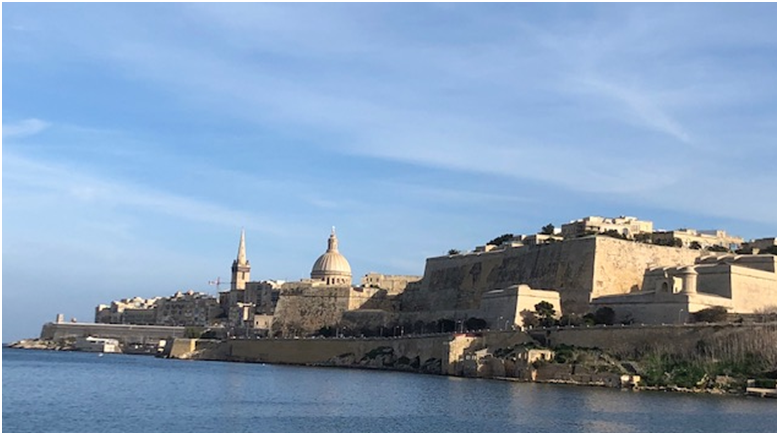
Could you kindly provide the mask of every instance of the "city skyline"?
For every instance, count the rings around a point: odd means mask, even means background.
[[[3,196],[5,233],[3,271],[4,341],[37,335],[41,324],[60,312],[87,321],[98,303],[127,297],[169,295],[179,290],[216,291],[206,282],[228,275],[244,227],[253,280],[274,279],[295,280],[307,277],[334,224],[356,280],[367,272],[422,275],[425,258],[444,254],[451,248],[468,250],[504,233],[532,233],[551,222],[557,225],[589,215],[629,215],[653,221],[656,228],[722,229],[746,239],[776,236],[776,4],[511,4],[489,5],[405,4],[10,4],[4,6]]]

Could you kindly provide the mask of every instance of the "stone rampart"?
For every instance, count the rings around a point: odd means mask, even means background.
[[[776,352],[776,323],[771,324],[729,324],[713,325],[703,324],[673,325],[655,325],[607,326],[538,329],[528,332],[536,341],[548,347],[554,347],[562,344],[587,348],[597,348],[621,356],[631,356],[637,352],[654,351],[670,353],[683,353],[694,352],[701,341],[714,342],[718,340],[725,340],[746,352],[755,351],[763,352],[767,349],[773,349],[774,359]]]
[[[349,309],[350,287],[303,287],[299,288],[282,289],[274,315],[274,333],[278,332],[283,335],[302,335],[317,332],[322,326],[337,325],[341,320],[342,313]]]
[[[463,353],[476,349],[509,347],[515,344],[531,342],[530,336],[520,331],[486,332],[482,334],[431,334],[390,338],[268,339],[256,340],[234,339],[217,343],[207,340],[176,339],[174,343],[170,343],[166,351],[170,357],[243,362],[259,362],[285,364],[396,369],[438,374],[454,373],[452,367],[462,361]],[[200,352],[192,353],[193,349]]]
[[[700,255],[700,251],[687,248],[680,248],[663,246],[627,241],[605,236],[595,237],[596,242],[594,255],[591,294],[591,298],[605,295],[620,294],[639,291],[642,284],[645,270],[652,267],[686,265],[692,265]]]
[[[590,236],[582,238],[531,246],[511,247],[484,252],[431,258],[427,259],[424,277],[420,283],[412,287],[401,296],[401,310],[407,312],[419,311],[478,310],[483,292],[525,283],[532,288],[559,291],[563,313],[586,313],[591,296],[626,293],[640,288],[644,272],[648,265],[661,266],[692,264],[700,252],[689,249],[651,245],[602,236]]]
[[[260,362],[284,364],[338,366],[350,367],[361,366],[379,368],[366,359],[384,354],[391,355],[394,360],[405,358],[409,361],[418,361],[421,368],[426,362],[435,361],[440,373],[440,361],[448,355],[445,344],[452,337],[449,333],[424,336],[397,338],[356,339],[352,338],[332,339],[304,339],[228,340],[205,352],[196,358],[248,362]]]

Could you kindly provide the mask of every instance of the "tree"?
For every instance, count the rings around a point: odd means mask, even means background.
[[[640,233],[634,237],[634,240],[638,242],[647,243],[652,243],[652,234],[650,233]]]
[[[672,239],[662,239],[656,240],[655,239],[654,244],[661,246],[680,247],[684,246],[683,245],[683,241],[679,238],[674,238]]]
[[[558,322],[560,326],[580,326],[585,324],[585,320],[582,316],[575,314],[563,314],[560,318]]]
[[[534,306],[535,309],[535,313],[538,318],[540,325],[546,327],[554,326],[556,322],[555,317],[555,311],[554,306],[550,303],[546,301],[542,301]]]
[[[728,248],[718,245],[712,245],[707,248],[708,251],[713,252],[728,252],[729,250]]]
[[[465,322],[465,329],[473,331],[482,330],[486,328],[487,324],[485,320],[480,318],[470,317]]]
[[[595,324],[606,325],[613,325],[615,318],[615,313],[613,309],[609,307],[600,307],[594,312],[593,319]]]
[[[542,301],[534,306],[536,314],[542,317],[552,317],[555,315],[555,311],[554,306],[550,303],[546,301]]]
[[[448,255],[457,255],[461,253],[461,251],[456,249],[451,249],[448,251]]]
[[[334,337],[336,334],[336,328],[335,328],[331,326],[324,326],[318,330],[318,335],[325,337]]]
[[[524,327],[534,327],[539,325],[539,321],[538,317],[535,312],[525,309],[520,312],[521,319],[522,317],[522,322]]]
[[[514,237],[514,235],[510,233],[506,233],[487,242],[488,245],[493,245],[498,246]]]
[[[775,245],[773,245],[767,248],[764,248],[759,251],[760,254],[768,254],[777,255],[777,246]]]
[[[719,306],[708,308],[692,313],[691,314],[691,318],[694,323],[701,322],[716,323],[720,322],[724,322],[727,318],[727,311],[725,307]]]
[[[541,234],[550,235],[554,234],[555,226],[551,223],[549,223],[541,228]]]
[[[439,319],[436,324],[437,328],[436,330],[442,332],[454,332],[456,327],[456,322],[450,319]]]
[[[698,241],[694,241],[690,243],[689,248],[692,249],[699,250],[703,247],[701,245]]]

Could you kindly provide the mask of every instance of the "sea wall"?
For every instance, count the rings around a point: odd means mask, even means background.
[[[591,296],[627,293],[639,289],[647,266],[672,266],[682,264],[693,264],[700,252],[689,249],[651,245],[604,236],[591,236],[576,239],[539,245],[515,247],[484,252],[428,258],[423,279],[401,295],[401,312],[478,310],[483,292],[526,283],[532,288],[554,290],[560,293],[562,312],[567,313],[586,313]]]
[[[166,347],[165,356],[173,358],[234,361],[239,362],[257,362],[281,364],[376,368],[435,374],[454,374],[456,365],[462,362],[464,354],[478,349],[508,347],[521,343],[533,342],[531,337],[522,331],[505,331],[480,334],[432,334],[394,338],[266,339],[259,340],[233,339],[220,342],[213,340],[176,339]]]
[[[192,341],[177,339],[168,347],[169,357],[244,362],[372,368],[411,371],[424,373],[458,375],[463,373],[467,360],[478,353],[498,355],[518,346],[525,345],[553,348],[562,345],[602,350],[617,358],[628,360],[647,354],[668,354],[688,358],[757,358],[770,365],[776,365],[776,324],[673,325],[623,326],[580,328],[551,328],[526,331],[498,331],[473,334],[431,334],[398,338],[282,339],[243,340],[235,339],[225,341],[203,340]]]
[[[42,328],[40,338],[44,340],[51,340],[55,341],[67,338],[73,338],[91,336],[117,339],[123,344],[134,343],[147,344],[145,343],[156,344],[159,340],[184,337],[185,331],[184,327],[106,324],[84,323],[45,323]]]
[[[446,334],[433,335],[399,339],[387,338],[365,339],[283,339],[249,340],[235,339],[222,342],[194,355],[178,354],[168,355],[174,358],[179,357],[212,360],[221,360],[241,362],[258,362],[282,364],[377,368],[412,371],[424,373],[441,373],[442,361],[448,361],[448,351],[447,344],[451,336]]]

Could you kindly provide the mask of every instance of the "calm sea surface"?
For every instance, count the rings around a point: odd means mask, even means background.
[[[374,371],[156,359],[152,357],[121,355],[2,349],[2,432],[777,432],[777,404],[775,400],[647,392],[626,392],[611,389],[531,384]]]

